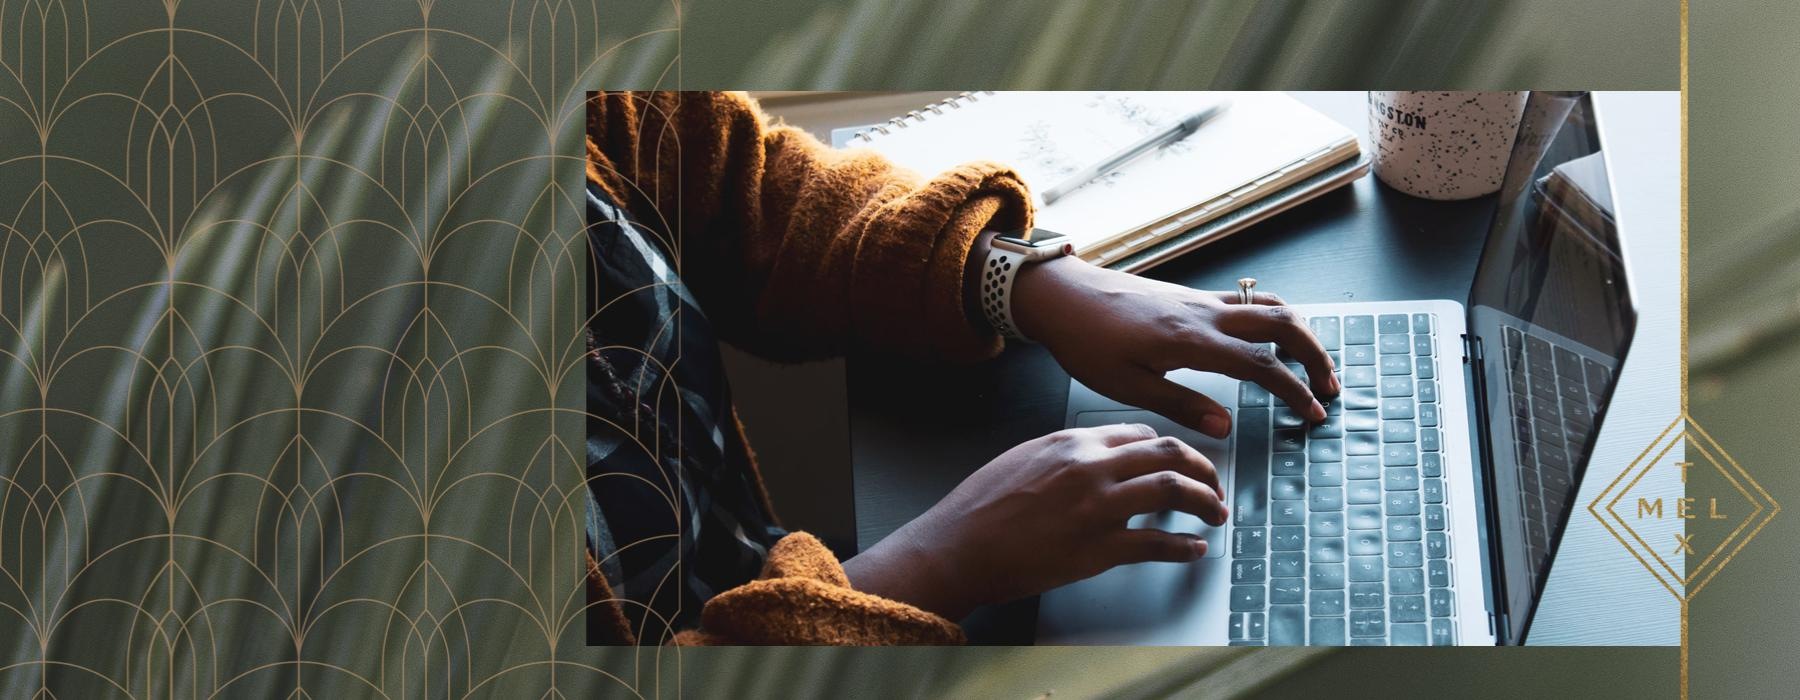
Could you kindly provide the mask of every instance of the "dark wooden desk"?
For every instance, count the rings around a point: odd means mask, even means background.
[[[847,371],[858,548],[864,550],[937,502],[970,473],[1013,445],[1062,428],[1069,378],[1042,347],[1016,344],[995,360],[962,368],[873,358],[851,359]],[[1291,303],[1466,298],[1494,204],[1494,197],[1458,202],[1431,202],[1392,191],[1372,176],[1145,273],[1150,277],[1203,289],[1235,289],[1239,276],[1258,277],[1260,290],[1278,293]],[[979,612],[963,623],[974,642],[1029,645],[1034,632],[1036,603],[1034,599]],[[1350,127],[1367,140],[1363,93],[1302,93],[1297,96]]]

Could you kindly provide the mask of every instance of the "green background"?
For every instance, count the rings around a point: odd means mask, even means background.
[[[1800,344],[1795,343],[1796,264],[1800,262],[1799,162],[1787,156],[1800,148],[1800,129],[1787,106],[1800,99],[1800,76],[1785,68],[1800,60],[1800,48],[1790,39],[1800,26],[1800,8],[1784,2],[1697,3],[1690,14],[1689,196],[1690,414],[1786,508],[1696,597],[1690,609],[1691,685],[1695,697],[1791,695],[1799,678],[1790,657],[1800,641],[1800,614],[1787,598],[1796,570],[1792,553],[1800,542],[1800,471],[1795,470],[1795,391],[1800,388]],[[1738,351],[1712,351],[1728,338],[1746,338]],[[1690,494],[1712,485],[1690,481]]]

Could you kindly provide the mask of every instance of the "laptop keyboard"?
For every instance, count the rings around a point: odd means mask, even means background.
[[[1504,345],[1520,480],[1521,499],[1525,513],[1526,539],[1530,549],[1528,562],[1534,577],[1550,564],[1551,534],[1573,495],[1575,455],[1582,454],[1593,427],[1593,414],[1611,378],[1607,366],[1513,326],[1504,328]]]
[[[1435,322],[1429,313],[1310,317],[1307,322],[1332,356],[1344,389],[1341,397],[1327,405],[1328,420],[1312,426],[1252,382],[1240,384],[1234,483],[1229,637],[1231,645],[1451,645],[1456,637],[1436,365]],[[1305,371],[1289,359],[1291,369],[1304,377]]]

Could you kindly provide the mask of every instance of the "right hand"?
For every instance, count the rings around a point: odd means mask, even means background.
[[[1045,347],[1074,379],[1110,399],[1156,412],[1210,437],[1225,438],[1231,429],[1231,413],[1214,399],[1165,377],[1180,367],[1218,373],[1261,385],[1306,420],[1322,423],[1328,415],[1323,403],[1341,392],[1331,358],[1299,314],[1274,295],[1259,292],[1248,305],[1237,303],[1238,292],[1207,292],[1095,266],[1071,255],[1024,267],[1019,273],[1014,294],[1014,311],[1019,329]],[[1270,343],[1282,348],[1307,370],[1305,382],[1280,360]]]
[[[1021,598],[1098,574],[1117,565],[1149,561],[1192,562],[1205,554],[1207,541],[1193,534],[1127,527],[1127,521],[1136,514],[1173,510],[1192,513],[1214,527],[1223,526],[1228,516],[1215,467],[1201,453],[1174,437],[1159,437],[1146,425],[1124,424],[1061,431],[1014,447],[972,474],[933,508],[844,565],[855,589],[909,603],[955,621],[977,606]]]

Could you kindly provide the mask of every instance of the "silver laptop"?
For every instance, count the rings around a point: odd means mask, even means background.
[[[1312,645],[1482,645],[1523,643],[1635,327],[1636,315],[1614,221],[1605,153],[1591,99],[1581,93],[1533,93],[1468,299],[1297,305],[1331,355],[1344,388],[1323,424],[1309,424],[1257,385],[1184,369],[1169,376],[1233,409],[1234,429],[1227,440],[1210,439],[1151,413],[1111,401],[1075,382],[1068,400],[1068,427],[1139,421],[1189,441],[1218,465],[1232,519],[1216,529],[1183,512],[1139,515],[1131,526],[1200,533],[1210,541],[1207,556],[1195,564],[1148,563],[1121,567],[1042,595],[1036,640],[1041,644]]]

